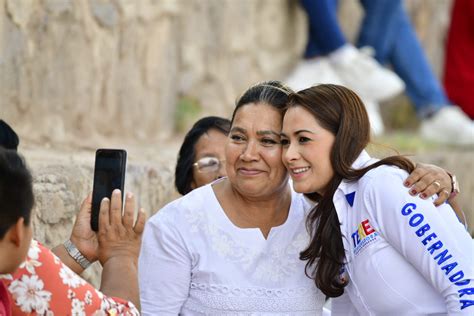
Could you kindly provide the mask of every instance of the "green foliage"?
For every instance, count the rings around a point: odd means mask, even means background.
[[[202,107],[197,99],[189,96],[181,96],[177,102],[177,107],[175,113],[175,123],[176,132],[183,133],[187,131],[198,118],[202,111]]]

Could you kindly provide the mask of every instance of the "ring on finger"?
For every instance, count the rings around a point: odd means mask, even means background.
[[[439,181],[434,181],[432,184],[436,185],[438,189],[442,186],[441,185]]]

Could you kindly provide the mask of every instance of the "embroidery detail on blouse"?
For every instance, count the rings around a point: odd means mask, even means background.
[[[190,226],[190,233],[202,233],[207,236],[211,242],[210,246],[220,257],[238,264],[243,268],[243,270],[248,272],[250,277],[255,280],[278,282],[282,281],[290,275],[294,274],[297,269],[301,269],[301,262],[299,259],[299,253],[305,248],[309,241],[309,237],[305,229],[301,229],[301,232],[296,235],[291,243],[279,246],[276,244],[266,252],[264,253],[259,249],[251,248],[244,244],[241,240],[236,240],[227,232],[220,228],[217,222],[206,213],[188,209],[184,214],[184,218]],[[259,265],[255,267],[254,263],[259,260]],[[162,214],[167,217],[172,214]]]
[[[248,315],[249,312],[256,313],[272,313],[272,315],[320,315],[324,301],[324,297],[321,292],[314,287],[303,287],[288,289],[248,288],[242,288],[216,284],[208,284],[191,282],[190,296],[183,308],[206,314],[233,315]]]

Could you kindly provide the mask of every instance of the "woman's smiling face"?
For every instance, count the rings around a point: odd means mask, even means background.
[[[280,111],[269,105],[264,103],[251,103],[243,106],[237,111],[233,121],[229,135],[229,141],[226,147],[227,175],[234,188],[241,194],[247,197],[263,197],[278,194],[286,187],[288,177],[287,172],[281,160],[281,153],[280,136],[282,117]]]
[[[293,181],[294,191],[302,193],[311,193],[316,192],[322,195],[326,187],[332,178],[334,174],[330,158],[333,145],[336,137],[330,132],[322,127],[313,115],[313,114],[301,106],[292,106],[284,115],[281,141],[282,147],[282,159],[285,166],[288,170]]]

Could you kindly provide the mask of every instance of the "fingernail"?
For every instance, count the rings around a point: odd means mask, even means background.
[[[101,202],[104,203],[109,201],[110,200],[106,197],[104,197]]]
[[[121,193],[119,189],[114,189],[113,192],[114,195],[117,195]]]
[[[409,185],[411,184],[407,181],[406,180],[403,184],[407,187],[411,186]]]
[[[415,194],[416,196],[417,192],[415,189],[413,189],[409,191],[410,194],[414,196]]]
[[[426,199],[427,197],[428,196],[424,193],[420,194],[420,196],[422,199]]]
[[[131,199],[133,197],[133,193],[129,192],[127,194],[127,199]]]

